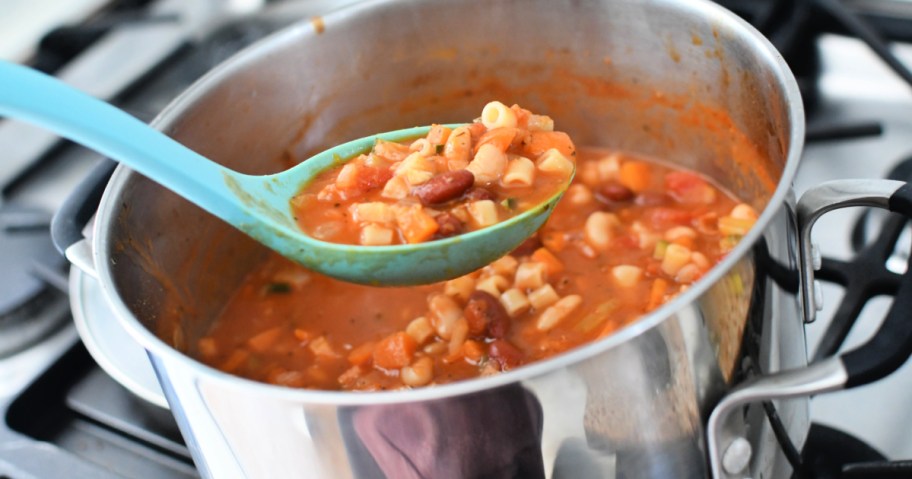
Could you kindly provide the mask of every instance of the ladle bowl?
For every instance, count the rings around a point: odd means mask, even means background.
[[[443,239],[415,244],[380,246],[367,246],[333,243],[315,239],[300,230],[292,214],[290,200],[306,184],[322,171],[369,151],[377,140],[400,141],[425,136],[431,127],[416,127],[364,137],[326,150],[283,172],[261,176],[246,175],[227,168],[195,152],[123,111],[33,69],[0,60],[0,114],[36,124],[110,157],[145,175],[242,231],[282,255],[312,270],[343,280],[364,284],[394,286],[424,284],[454,278],[478,269],[514,249],[541,227],[568,186],[572,177],[553,195],[540,204],[516,216],[483,229]]]

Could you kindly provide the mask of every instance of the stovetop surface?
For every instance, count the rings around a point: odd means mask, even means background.
[[[83,477],[191,478],[198,477],[169,412],[134,397],[98,368],[79,340],[65,308],[51,308],[41,313],[56,331],[18,353],[0,358],[0,408],[6,420],[0,426],[0,477],[20,478]],[[912,155],[912,89],[889,72],[859,41],[829,34],[819,40],[821,54],[820,99],[809,121],[817,125],[879,122],[884,130],[881,135],[842,141],[810,142],[794,181],[797,194],[829,179],[883,177],[898,163]],[[812,419],[858,437],[891,459],[912,458],[912,441],[907,440],[912,418],[912,367],[908,364],[891,376],[871,386],[815,397],[811,405]],[[206,39],[193,41],[168,58],[164,68],[144,78],[144,88],[122,98],[120,106],[149,121],[173,96],[234,51],[293,19],[326,11],[333,2],[299,2],[307,5],[281,13],[227,23]],[[57,149],[51,160],[3,192],[3,205],[14,204],[52,213],[100,157],[81,148],[70,146]],[[850,231],[859,212],[850,210],[827,215],[819,221],[815,234],[825,256],[848,258],[851,254]],[[889,305],[888,297],[871,302],[843,346],[846,350],[870,337]],[[818,321],[807,328],[809,357],[813,353],[843,292],[838,287],[824,284],[825,305]],[[903,272],[908,247],[895,254],[895,272]],[[912,65],[912,46],[902,46],[895,51]],[[910,243],[907,232],[901,244]]]

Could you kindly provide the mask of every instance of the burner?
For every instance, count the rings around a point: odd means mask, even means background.
[[[0,262],[3,266],[3,274],[0,278],[0,357],[14,353],[43,337],[64,319],[67,302],[65,293],[67,281],[63,273],[65,261],[55,251],[48,234],[50,216],[46,213],[5,203],[0,209]]]
[[[855,254],[852,260],[848,262],[825,257],[818,276],[821,280],[835,283],[844,287],[845,293],[826,333],[822,339],[814,356],[815,361],[828,357],[836,353],[849,333],[860,313],[869,300],[880,295],[893,295],[897,290],[901,276],[887,268],[887,262],[894,252],[901,234],[906,227],[908,220],[899,214],[888,214],[872,242],[866,243],[865,239],[868,235],[870,211],[861,214],[852,231],[852,244]],[[912,158],[907,158],[896,165],[888,175],[890,179],[906,181],[912,180]]]
[[[814,6],[812,1],[805,0],[716,0],[721,4],[740,16],[753,25],[766,36],[786,60],[797,79],[806,108],[812,110],[818,99],[817,82],[820,71],[820,58],[814,40],[821,32],[812,11]]]
[[[862,441],[837,429],[814,423],[811,427],[805,446],[802,452],[802,459],[804,470],[801,474],[795,474],[793,478],[836,479],[855,477],[875,477],[873,476],[858,476],[847,474],[848,466],[864,463],[881,463],[887,459],[881,453]]]
[[[859,2],[851,8],[836,0],[715,0],[753,25],[766,36],[782,55],[795,75],[807,110],[814,111],[819,97],[818,82],[821,66],[820,56],[816,40],[822,33],[835,33],[853,35],[865,42],[874,53],[902,79],[912,86],[912,71],[893,54],[888,45],[889,40],[910,41],[908,25],[877,13],[863,2]]]

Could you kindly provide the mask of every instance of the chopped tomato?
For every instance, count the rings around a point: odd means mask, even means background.
[[[636,249],[640,247],[639,237],[633,234],[628,234],[624,235],[619,235],[613,238],[611,242],[612,248],[627,249]]]
[[[651,226],[657,230],[663,230],[675,225],[687,225],[692,221],[693,215],[691,212],[672,208],[662,207],[656,207],[645,210],[644,215]]]
[[[392,177],[392,173],[388,167],[374,167],[362,165],[356,165],[352,164],[353,168],[344,177],[340,174],[335,186],[345,193],[347,198],[351,198],[362,195],[368,192],[383,186]]]
[[[690,204],[707,204],[712,203],[715,199],[715,189],[705,180],[696,174],[683,171],[673,171],[665,175],[665,185],[668,192],[674,199],[681,203]]]
[[[403,331],[399,331],[379,341],[373,351],[373,356],[374,364],[380,367],[388,370],[401,368],[409,365],[414,355],[417,345],[413,338]]]

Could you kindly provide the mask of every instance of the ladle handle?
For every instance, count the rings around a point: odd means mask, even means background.
[[[0,116],[9,116],[39,125],[127,165],[216,215],[231,222],[240,212],[234,196],[225,184],[225,174],[237,174],[198,154],[125,112],[42,73],[10,62],[0,61]]]

